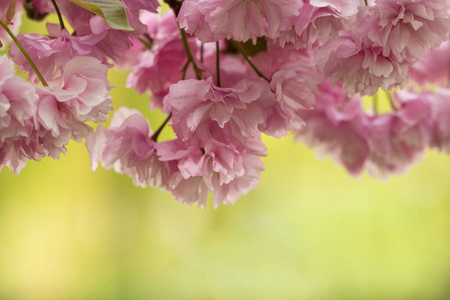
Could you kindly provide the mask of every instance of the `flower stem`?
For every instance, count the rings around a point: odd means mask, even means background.
[[[449,62],[448,71],[447,78],[446,87],[450,89],[450,64]]]
[[[138,37],[137,40],[142,43],[147,50],[151,50],[152,48],[152,47],[149,43],[142,39],[143,38]]]
[[[55,1],[56,0],[51,0],[52,3],[54,7],[59,20],[60,25],[61,29],[61,31],[65,29],[65,25],[63,20],[62,17],[61,13]]]
[[[9,35],[15,43],[25,57],[31,66],[35,73],[39,79],[43,86],[48,86],[48,85],[41,73],[39,71],[37,67],[32,60],[15,35],[11,32],[7,25],[1,20],[0,19],[0,24],[5,30]]]
[[[372,97],[373,101],[373,110],[374,116],[378,116],[379,114],[378,103],[379,105],[379,91]]]
[[[241,54],[248,63],[252,68],[258,75],[259,76],[264,79],[268,82],[270,82],[270,80],[262,74],[262,73],[253,63],[248,56],[243,50],[240,45],[236,42],[232,40],[230,40],[233,45]]]
[[[171,118],[172,117],[172,113],[171,112],[160,126],[153,134],[151,138],[154,142],[157,142],[157,140],[160,134],[164,128],[165,126]]]
[[[205,43],[201,42],[200,51],[200,62],[203,63],[204,57],[204,44]]]
[[[180,32],[182,37],[183,44],[185,49],[188,60],[193,64],[194,71],[196,75],[197,80],[200,80],[201,78],[201,71],[198,67],[193,56],[188,43],[186,33],[184,29],[180,28]]]
[[[182,75],[181,80],[185,80],[186,75],[188,67],[191,62],[189,59],[184,66],[182,70]]]
[[[157,139],[160,134],[171,118],[172,117],[172,113],[171,112],[168,116],[160,126],[154,133],[151,138],[153,141],[157,142]],[[182,70],[182,76],[181,80],[184,80],[185,78],[188,67],[191,62],[189,59],[184,66]]]
[[[220,60],[219,47],[219,43],[220,42],[216,41],[216,85],[219,87],[221,87],[220,72]]]
[[[387,89],[386,94],[387,96],[390,104],[393,110],[399,110],[401,108],[401,104],[396,100],[395,95],[394,93],[388,90]]]
[[[175,17],[177,17],[182,5],[183,1],[175,0],[164,0],[165,3],[169,5],[170,8],[174,11]]]

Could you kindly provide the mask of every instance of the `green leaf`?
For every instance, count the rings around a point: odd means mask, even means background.
[[[113,29],[123,30],[130,31],[134,30],[129,24],[127,18],[124,4],[118,0],[69,0],[73,3],[105,19],[109,26]]]

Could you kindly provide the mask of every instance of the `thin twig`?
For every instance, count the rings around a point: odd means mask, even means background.
[[[19,41],[16,37],[10,30],[6,24],[1,20],[0,19],[0,24],[5,30],[9,35],[11,38],[15,43],[31,66],[35,73],[39,79],[43,86],[48,86],[48,83],[47,83],[35,64],[30,57]]]
[[[51,0],[52,3],[54,7],[59,20],[60,25],[61,29],[61,31],[65,29],[65,25],[60,11],[55,1],[56,0]]]
[[[232,40],[231,41],[231,42],[235,48],[239,51],[244,58],[249,64],[252,68],[258,75],[259,76],[269,82],[271,81],[266,77],[264,75],[253,63],[248,56],[243,50],[240,45],[236,42]]]
[[[179,29],[181,34],[183,43],[186,53],[188,59],[193,65],[194,71],[196,75],[196,77],[199,81],[201,78],[201,71],[198,67],[193,56],[188,43],[186,33],[184,29],[181,28]]]
[[[220,60],[219,47],[219,43],[220,42],[216,41],[216,85],[219,87],[221,87],[220,70]]]

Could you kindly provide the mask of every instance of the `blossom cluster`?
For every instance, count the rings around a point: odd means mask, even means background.
[[[210,193],[216,208],[221,204],[232,204],[255,187],[264,168],[261,158],[265,156],[266,148],[261,139],[262,134],[280,138],[292,131],[294,138],[332,157],[354,176],[366,171],[375,177],[386,177],[404,172],[430,147],[450,153],[450,2],[444,0],[164,0],[171,8],[162,9],[158,0],[121,0],[131,30],[112,29],[103,17],[93,14],[67,0],[27,0],[24,6],[29,18],[41,19],[48,13],[58,13],[71,26],[69,31],[60,17],[60,24],[47,24],[48,35],[30,34],[17,35],[22,48],[12,42],[9,52],[10,59],[2,57],[0,62],[0,167],[7,166],[17,174],[29,159],[38,160],[44,156],[59,157],[70,139],[80,142],[85,139],[94,171],[100,162],[103,167],[130,176],[135,185],[157,187],[172,193],[178,201],[205,207]],[[126,87],[151,95],[151,109],[159,109],[168,116],[155,132],[140,111],[120,106],[114,114],[109,127],[99,125],[94,133],[87,122],[104,122],[112,108],[106,72],[113,66],[130,71]],[[170,124],[176,136],[173,140],[159,141],[159,136],[165,125]],[[28,72],[28,82],[15,75],[13,61],[21,71]],[[387,101],[391,109],[380,112],[381,101]],[[17,23],[16,19],[6,22],[14,32]],[[6,33],[0,29],[0,40],[7,41]],[[0,0],[0,7],[8,7],[9,1]],[[362,104],[371,100],[373,108],[368,109]],[[18,8],[14,17],[18,20],[23,8]]]

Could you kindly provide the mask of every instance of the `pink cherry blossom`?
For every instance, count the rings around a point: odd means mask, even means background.
[[[393,56],[399,61],[407,60],[413,63],[420,57],[424,55],[424,51],[428,48],[434,48],[440,45],[444,40],[448,39],[448,35],[450,28],[450,16],[447,10],[450,6],[449,1],[433,0],[377,0],[376,5],[376,11],[379,16],[379,27],[368,33],[369,38],[383,46],[383,56]]]
[[[46,80],[55,80],[61,75],[65,66],[71,58],[78,56],[91,56],[96,58],[104,64],[108,64],[110,59],[118,59],[122,57],[122,52],[132,45],[131,38],[135,37],[140,34],[145,30],[145,26],[136,31],[128,32],[111,29],[102,18],[95,16],[89,20],[90,27],[84,27],[78,30],[76,35],[72,35],[65,29],[61,31],[59,24],[47,24],[47,28],[49,32],[49,36],[44,36],[32,33],[17,36],[19,40]],[[9,54],[14,61],[19,67],[20,71],[25,71],[30,72],[29,79],[36,83],[40,82],[28,62],[15,44],[11,44]]]
[[[358,92],[367,95],[374,95],[379,88],[386,89],[390,89],[399,86],[401,87],[405,85],[409,75],[409,65],[405,63],[399,63],[392,57],[384,57],[382,47],[369,41],[364,41],[360,37],[349,32],[341,34],[338,40],[331,40],[319,49],[316,57],[318,65],[323,71],[326,77],[331,79],[331,81],[334,85],[341,81],[343,90],[347,95],[351,96]]]
[[[46,80],[54,80],[60,77],[66,64],[75,56],[86,55],[93,56],[103,62],[107,61],[105,55],[91,44],[85,43],[85,39],[75,36],[71,36],[67,30],[60,31],[59,25],[55,24],[46,24],[51,36],[49,37],[31,33],[17,36],[19,40]],[[19,49],[15,44],[11,44],[9,53],[14,62],[19,66],[19,70],[29,72],[29,79],[37,84],[39,80],[29,64]]]
[[[285,43],[290,43],[294,44],[296,48],[311,48],[316,41],[324,39],[330,36],[337,37],[340,30],[350,27],[349,17],[357,13],[360,4],[359,0],[355,1],[311,1],[305,2],[298,16],[296,16],[293,28],[287,31],[281,33],[277,40],[283,47]]]
[[[123,51],[122,59],[118,59],[119,67],[127,69],[137,64],[141,61],[140,56],[141,52],[145,52],[153,49],[154,45],[160,44],[166,40],[172,39],[179,36],[179,29],[175,19],[175,16],[172,10],[167,10],[161,15],[160,15],[143,10],[140,14],[139,21],[147,27],[147,32],[141,37],[141,41],[136,39],[132,41],[133,45],[129,48]],[[145,46],[143,42],[146,42]]]
[[[36,107],[35,103],[38,98],[34,87],[23,79],[15,75],[15,71],[13,62],[5,56],[0,56],[0,143],[4,141],[8,138],[12,138],[18,136],[28,136],[28,131],[25,124],[25,121],[33,117],[36,111]]]
[[[369,162],[367,167],[369,172],[376,177],[386,177],[393,173],[400,174],[406,171],[415,162],[422,158],[425,148],[429,143],[431,139],[431,103],[425,98],[420,95],[407,92],[397,92],[394,97],[401,107],[391,113],[378,116],[371,121],[370,128],[370,149],[371,147]]]
[[[127,80],[127,87],[133,88],[140,93],[149,92],[152,94],[151,103],[152,108],[160,108],[162,105],[162,100],[167,94],[171,85],[182,79],[183,69],[187,62],[184,46],[181,38],[178,36],[155,45],[151,51],[145,51],[139,54],[139,63],[132,68]],[[189,45],[194,52],[199,48],[191,38]],[[186,78],[196,78],[192,71],[187,74]]]
[[[270,79],[276,71],[286,68],[290,68],[291,65],[295,65],[299,63],[309,66],[316,66],[315,60],[317,49],[297,49],[291,44],[287,44],[283,47],[277,44],[269,43],[268,42],[266,51],[261,51],[252,57],[252,61],[265,76]],[[257,76],[252,68],[247,67],[247,77],[253,77]]]
[[[144,11],[148,12],[157,13],[157,9],[158,9],[160,5],[158,0],[122,0],[125,6],[127,13],[127,17],[128,21],[133,28],[137,28],[135,27],[138,26],[139,22],[139,13],[141,9]]]
[[[258,37],[265,36],[275,39],[283,31],[287,30],[292,27],[293,18],[299,14],[299,9],[303,6],[303,1],[291,0],[275,0],[253,1],[231,0],[185,0],[178,16],[179,25],[189,33],[194,34],[203,42],[210,42],[219,40],[223,38],[232,39],[237,41],[244,42],[250,39],[255,42]]]
[[[96,48],[106,58],[115,61],[121,59],[124,51],[132,46],[132,40],[145,33],[146,31],[146,26],[137,20],[133,26],[136,29],[132,31],[126,31],[111,29],[104,19],[98,16],[93,16],[89,22],[89,27],[83,27],[77,30],[76,34],[84,44],[86,44]],[[100,60],[105,64],[108,60]]]
[[[36,112],[36,102],[38,96],[34,87],[23,79],[15,75],[14,64],[5,56],[0,56],[0,169],[5,165],[9,168],[17,175],[24,166],[30,156],[37,160],[46,154],[33,152],[33,142],[31,137],[34,126],[33,118]]]
[[[227,45],[220,45],[220,62],[221,84],[222,86],[227,87],[234,86],[240,81],[247,78],[257,78],[258,76],[249,66],[247,62],[243,58],[232,53],[227,53]],[[202,76],[204,78],[211,76],[216,77],[216,51],[213,43],[208,43],[203,46],[204,50],[203,57],[203,62],[201,65],[203,71]]]
[[[307,145],[318,149],[319,155],[323,156],[329,155],[337,162],[345,166],[349,173],[356,176],[360,174],[365,166],[370,153],[368,137],[370,130],[368,117],[364,113],[361,108],[360,99],[356,97],[350,99],[343,94],[339,86],[333,88],[328,80],[327,82],[318,86],[318,91],[316,95],[316,102],[313,110],[302,112],[302,117],[305,121],[307,125],[301,130],[294,130],[294,136],[299,139]]]
[[[36,134],[35,125],[31,120],[26,120],[25,125],[29,133],[29,136],[18,136],[14,138],[8,138],[0,145],[0,171],[3,166],[7,166],[14,174],[18,175],[20,171],[24,168],[29,158],[36,161],[38,161],[49,154],[41,143],[39,138]]]
[[[168,182],[168,189],[175,197],[177,201],[190,204],[197,202],[203,209],[206,205],[208,193],[213,193],[213,203],[216,210],[220,204],[234,204],[237,199],[252,190],[259,181],[259,173],[263,171],[264,166],[260,158],[265,155],[264,151],[266,150],[259,137],[255,136],[247,140],[246,144],[235,144],[226,137],[220,139],[208,138],[204,140],[193,139],[185,141],[175,140],[161,143],[158,147],[158,154],[161,160],[177,164],[178,171],[173,172]]]
[[[432,93],[428,92],[422,94],[422,97],[428,98],[431,103],[432,107],[433,131],[433,137],[432,146],[437,148],[450,154],[450,90],[448,89],[439,88],[436,93]]]
[[[439,48],[427,50],[425,57],[419,59],[417,63],[412,66],[411,71],[411,76],[413,80],[420,84],[431,83],[435,83],[441,86],[445,86],[449,87],[450,81],[450,40],[446,40]]]
[[[313,109],[315,98],[314,94],[317,89],[316,85],[322,81],[322,75],[315,69],[313,65],[308,65],[307,61],[303,60],[279,70],[273,74],[271,81],[271,89],[276,93],[277,108],[280,112],[274,115],[280,114],[284,117],[286,124],[281,128],[277,128],[268,121],[269,128],[265,132],[270,135],[278,136],[286,134],[288,130],[293,129],[300,130],[305,126],[305,122],[301,116],[301,111]],[[275,132],[271,133],[275,128]]]
[[[180,81],[170,87],[169,93],[164,99],[163,112],[172,113],[173,119],[172,127],[180,138],[188,139],[194,136],[200,136],[204,139],[212,135],[214,129],[219,126],[221,134],[233,136],[239,140],[244,141],[248,138],[259,133],[267,118],[266,110],[275,104],[275,96],[271,91],[268,83],[263,78],[252,78],[241,80],[233,87],[217,87],[213,82],[213,78],[211,77],[206,80],[188,80]]]
[[[111,97],[108,92],[110,88],[106,77],[107,67],[101,64],[97,59],[90,57],[75,57],[67,63],[63,74],[59,80],[52,82],[52,87],[42,87],[38,89],[39,99],[37,102],[37,113],[36,120],[38,124],[38,135],[42,138],[44,146],[49,151],[49,155],[54,158],[58,158],[60,153],[65,152],[65,146],[71,138],[79,142],[88,135],[93,129],[85,122],[92,121],[96,123],[106,121],[106,115],[112,108]]]
[[[156,152],[156,147],[157,143],[152,139],[152,132],[146,119],[136,110],[121,107],[114,115],[110,128],[105,129],[101,124],[97,129],[97,131],[89,136],[86,141],[86,145],[91,157],[92,167],[93,171],[97,168],[99,159],[104,168],[109,169],[114,168],[115,171],[122,174],[126,174],[132,178],[135,185],[144,187],[148,185],[155,187],[163,187],[166,183],[168,179],[168,170],[167,163],[159,161]]]
[[[364,0],[309,0],[308,2],[314,7],[321,8],[325,8],[329,9],[333,11],[337,14],[339,14],[347,18],[354,15],[358,12],[358,7],[365,5]],[[368,3],[368,5],[372,5],[375,3]]]
[[[427,97],[407,92],[397,92],[393,101],[398,104],[393,111],[379,115],[367,115],[362,111],[360,102],[357,98],[349,99],[339,91],[339,88],[331,88],[327,85],[321,85],[317,97],[315,109],[311,111],[304,111],[304,118],[307,123],[305,130],[295,132],[296,137],[300,139],[310,146],[318,148],[320,155],[330,155],[338,162],[343,164],[352,175],[359,175],[365,168],[372,176],[386,178],[392,174],[400,174],[406,171],[411,165],[422,157],[425,149],[432,140],[432,116],[431,103]]]
[[[173,38],[174,35],[179,35],[179,30],[178,25],[175,18],[175,15],[172,10],[166,10],[165,12],[159,15],[146,11],[142,11],[140,15],[140,20],[143,24],[147,26],[147,32],[151,39],[155,42],[161,42],[169,38]]]

